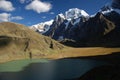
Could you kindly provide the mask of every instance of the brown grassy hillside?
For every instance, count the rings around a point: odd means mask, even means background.
[[[24,58],[29,58],[31,53],[33,58],[34,57],[38,56],[36,57],[42,57],[48,54],[57,53],[61,52],[59,51],[64,48],[64,46],[53,40],[47,37],[45,37],[31,30],[23,25],[15,23],[5,22],[1,23],[0,24],[0,62],[2,62],[10,60],[14,60]]]

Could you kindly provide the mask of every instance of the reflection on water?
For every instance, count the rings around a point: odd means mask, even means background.
[[[104,65],[104,63],[99,61],[92,60],[82,59],[63,59],[59,60],[44,62],[35,62],[31,61],[31,64],[24,63],[27,64],[26,67],[23,68],[23,70],[16,72],[9,71],[7,72],[8,71],[4,72],[0,72],[0,80],[67,80],[79,77],[84,74],[91,69],[93,69],[95,67],[99,66]],[[13,62],[17,64],[18,63],[19,63],[19,61],[15,61],[17,62]],[[11,64],[7,63],[10,64],[6,66],[10,67],[8,66]],[[17,66],[19,65],[15,65]]]

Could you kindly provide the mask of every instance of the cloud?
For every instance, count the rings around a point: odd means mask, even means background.
[[[50,12],[50,14],[56,14],[54,12]]]
[[[11,15],[12,14],[5,13],[1,13],[0,16],[0,22],[5,22],[9,21],[9,19]]]
[[[35,0],[33,1],[24,8],[27,10],[32,10],[38,13],[47,12],[51,10],[52,6],[51,4],[47,2],[43,2],[39,0]]]
[[[32,1],[33,0],[19,0],[21,4],[28,3]]]
[[[21,4],[25,3],[25,0],[20,0],[20,3],[23,3]]]
[[[2,0],[0,0],[0,10],[7,11],[11,11],[15,10],[15,9],[10,1]]]
[[[47,17],[45,16],[41,17],[44,19]]]
[[[20,20],[25,19],[23,17],[19,16],[13,16],[15,17],[10,17],[10,21],[15,20]]]
[[[16,20],[20,20],[25,19],[23,17],[19,16],[12,16],[11,14],[7,13],[0,13],[0,22],[6,22]]]

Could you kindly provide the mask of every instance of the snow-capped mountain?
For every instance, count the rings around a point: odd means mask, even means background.
[[[64,13],[58,14],[54,19],[50,25],[48,27],[43,34],[43,35],[48,36],[67,45],[77,46],[93,44],[93,45],[100,44],[109,44],[113,43],[116,44],[120,44],[119,40],[120,34],[120,9],[118,3],[115,2],[119,0],[113,0],[112,4],[108,4],[106,5],[93,15],[91,16],[90,16],[83,10],[76,8],[69,9],[69,10]],[[44,30],[45,26],[43,26],[42,28],[42,32]],[[39,30],[38,27],[36,30]],[[114,7],[113,5],[114,3]],[[41,31],[37,31],[39,32]]]
[[[113,1],[112,4],[108,4],[104,6],[105,7],[101,8],[102,9],[94,14],[96,15],[90,16],[83,10],[77,9],[78,8],[69,9],[69,10],[64,13],[66,14],[60,14],[55,18],[53,23],[50,28],[44,35],[49,36],[54,39],[60,41],[62,41],[64,44],[69,45],[69,41],[67,42],[65,41],[66,39],[72,41],[73,42],[77,42],[76,46],[77,44],[82,45],[80,44],[88,45],[88,43],[102,43],[106,44],[106,41],[111,43],[113,41],[118,42],[119,40],[118,36],[120,37],[120,10],[117,6],[116,4],[116,7],[111,6],[113,5]],[[116,31],[118,35],[116,36]],[[70,43],[71,46],[71,41]],[[76,43],[72,44],[73,45]],[[113,37],[115,38],[112,38]]]
[[[80,22],[84,22],[88,20],[89,19],[89,15],[83,10],[77,8],[73,8],[71,9],[70,9],[63,14],[62,13],[57,15],[55,18],[53,23],[50,27],[50,29],[43,35],[49,36],[56,40],[60,40],[60,41],[64,39],[70,37],[66,34],[71,34],[74,32],[68,33],[71,31],[73,31],[71,30],[75,28],[75,26],[77,26]]]
[[[113,0],[113,2],[111,3],[106,4],[105,6],[101,8],[100,12],[101,12],[105,15],[106,15],[112,12],[118,12],[116,13],[120,14],[120,0]]]
[[[64,14],[61,13],[57,15],[54,20],[57,21],[60,19],[63,19],[64,21],[65,17]]]
[[[112,3],[109,3],[107,4],[102,8],[101,9],[99,12],[103,14],[106,18],[115,23],[115,24],[120,26],[120,0],[113,0]]]
[[[85,17],[89,17],[88,13],[87,13],[83,10],[81,10],[77,8],[71,8],[73,9],[69,9],[69,10],[65,12],[65,15],[66,19],[74,19],[84,16]]]
[[[66,28],[67,29],[70,22],[72,21],[73,25],[74,24],[80,23],[78,22],[82,19],[79,18],[85,18],[86,20],[89,19],[89,15],[83,10],[77,8],[74,8],[70,9],[64,13],[61,13],[56,16],[54,20],[49,20],[51,21],[44,22],[37,24],[31,26],[30,29],[34,29],[33,30],[43,34],[44,33],[45,33],[50,29],[51,25],[55,25],[56,22],[56,26],[61,26],[59,25],[63,23],[63,22],[67,25],[65,26]]]
[[[49,20],[51,21],[42,22],[38,24],[34,25],[33,25],[29,28],[40,33],[44,33],[49,30],[49,29],[53,22],[53,20]]]

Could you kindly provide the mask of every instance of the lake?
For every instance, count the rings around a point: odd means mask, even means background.
[[[55,60],[39,59],[35,59],[31,60],[21,60],[8,62],[6,63],[0,64],[0,80],[68,80],[80,77],[81,76],[90,70],[96,67],[101,66],[105,64],[107,64],[101,61],[100,61],[85,59],[63,59]]]

